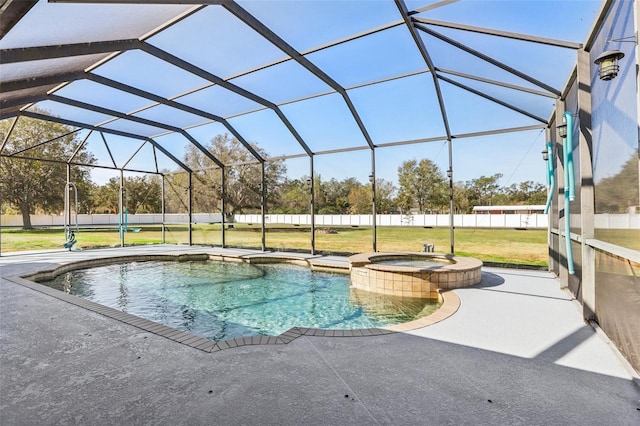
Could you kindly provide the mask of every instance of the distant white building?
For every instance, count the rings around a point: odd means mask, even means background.
[[[496,205],[494,206],[474,206],[473,209],[474,214],[543,214],[545,209],[545,205]]]

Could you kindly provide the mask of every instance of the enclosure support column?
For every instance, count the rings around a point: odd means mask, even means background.
[[[580,204],[581,234],[582,232],[581,247],[582,258],[581,273],[583,301],[583,318],[587,320],[595,319],[595,250],[585,242],[589,239],[593,239],[595,234],[594,225],[594,191],[592,162],[591,103],[591,86],[590,71],[591,63],[589,53],[580,48],[578,52],[577,81],[578,91],[579,151]]]
[[[262,222],[261,231],[261,247],[262,251],[266,251],[265,222],[265,218],[266,188],[265,167],[265,163],[261,161],[261,182],[260,186],[261,192],[261,224]]]
[[[225,169],[221,167],[221,185],[220,189],[221,205],[221,230],[222,248],[226,247],[226,238],[225,223],[226,205],[225,201],[226,195],[226,176]]]
[[[450,253],[453,254],[455,253],[454,218],[454,196],[453,173],[452,143],[451,137],[447,141],[448,147],[448,151],[449,167],[447,171],[447,175],[449,180],[449,204],[450,212],[449,216],[450,228]]]
[[[188,228],[188,243],[190,247],[192,244],[192,221],[193,223],[192,216],[192,172],[190,171],[188,175],[188,219],[189,223]]]
[[[64,222],[69,225],[69,229],[71,226],[71,208],[69,191],[71,189],[69,185],[71,182],[71,166],[68,162],[66,165],[66,180],[64,200],[65,204],[65,211],[64,213],[66,217]],[[65,238],[67,237],[66,232],[69,230],[65,229]]]
[[[566,166],[562,160],[564,156],[563,152],[562,140],[558,137],[557,127],[563,123],[563,116],[565,108],[565,103],[562,99],[556,101],[555,121],[556,125],[555,146],[554,152],[557,156],[556,175],[557,181],[556,190],[558,210],[558,232],[559,240],[557,253],[556,255],[559,266],[559,275],[561,288],[567,288],[569,285],[569,279],[567,267],[566,246],[566,241],[562,238],[570,238],[570,230],[564,229],[564,220],[559,220],[564,217],[564,186],[569,184],[565,180],[565,175],[564,168]]]
[[[165,177],[163,173],[161,176],[161,203],[162,225],[162,244],[166,244],[165,233],[165,210],[166,212],[165,205]]]
[[[550,179],[551,177],[548,171],[547,178],[547,189],[548,193],[547,196],[550,203],[547,213],[548,222],[547,233],[548,259],[548,270],[553,271],[554,269],[555,257],[552,256],[553,250],[551,249],[553,244],[552,234],[551,232],[552,228],[553,200],[553,196],[552,192],[555,191],[555,185],[550,185]],[[553,168],[555,150],[553,147],[553,142],[549,145],[551,148],[547,153],[548,157],[547,162],[548,162],[547,166],[548,170]],[[553,141],[551,130],[548,126],[545,130],[545,141]],[[555,168],[553,172],[555,174]]]
[[[375,161],[375,150],[373,147],[371,150],[371,172],[370,179],[372,191],[372,217],[373,233],[373,237],[372,244],[373,252],[377,252],[377,232],[376,199],[376,184]]]
[[[121,247],[124,247],[125,243],[123,226],[124,220],[124,190],[125,192],[123,170],[120,170],[120,183],[119,206],[119,229],[120,243]]]
[[[311,235],[311,254],[315,256],[315,194],[314,171],[314,158],[312,155],[309,157],[310,161],[310,177],[309,181],[310,185],[310,213]]]

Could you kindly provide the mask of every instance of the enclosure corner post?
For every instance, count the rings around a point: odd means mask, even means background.
[[[70,188],[69,186],[71,182],[71,166],[68,162],[66,165],[66,178],[65,193],[64,202],[65,208],[64,212],[65,218],[65,228],[64,230],[66,239],[67,235],[70,228],[71,220],[71,209],[70,198],[69,194]],[[69,225],[67,228],[67,224]]]
[[[581,48],[578,52],[578,65],[577,69],[578,87],[578,147],[579,162],[578,169],[580,186],[579,190],[581,239],[581,260],[580,269],[582,286],[583,318],[587,321],[596,319],[596,250],[587,244],[587,240],[595,238],[595,207],[593,165],[592,112],[590,67],[590,54]]]
[[[119,206],[119,225],[120,247],[124,247],[125,244],[123,228],[124,218],[124,193],[125,189],[124,184],[124,176],[123,171],[124,170],[120,169],[120,183]]]
[[[371,172],[370,179],[372,191],[372,224],[373,228],[372,245],[373,252],[377,252],[377,222],[376,199],[376,180],[375,157],[375,148],[371,148]]]
[[[311,236],[311,254],[314,255],[316,251],[315,246],[315,193],[314,170],[314,159],[313,155],[309,155],[310,163],[310,177],[309,181],[310,185],[310,214]]]
[[[448,144],[448,149],[449,167],[447,173],[449,181],[449,206],[450,212],[449,216],[450,228],[450,253],[453,254],[455,253],[455,235],[454,228],[455,230],[454,221],[454,196],[453,173],[452,143],[451,137],[447,140]]]
[[[265,229],[266,223],[265,225],[266,195],[266,186],[265,167],[265,163],[263,160],[261,163],[261,220],[262,224],[261,229],[261,247],[262,251],[266,251],[266,237],[265,233],[266,233]]]
[[[188,245],[191,246],[192,244],[192,225],[193,221],[192,208],[192,172],[190,171],[188,175],[188,232]]]
[[[163,173],[161,176],[161,211],[162,219],[161,238],[162,244],[166,244],[165,230],[165,226],[166,218],[165,214],[166,210],[165,203],[165,176]]]
[[[221,238],[222,248],[226,248],[226,236],[225,225],[226,205],[225,200],[226,196],[226,186],[225,169],[221,167],[221,184],[220,188],[221,206]]]

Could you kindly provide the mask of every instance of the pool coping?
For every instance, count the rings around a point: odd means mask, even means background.
[[[99,314],[184,345],[209,353],[232,348],[251,345],[272,345],[287,344],[301,336],[326,337],[362,337],[383,335],[409,331],[435,324],[453,315],[460,308],[460,297],[452,290],[439,291],[442,304],[434,313],[410,322],[384,327],[349,330],[322,329],[302,327],[293,327],[277,336],[254,336],[230,339],[216,342],[190,332],[177,329],[75,296],[34,281],[36,279],[50,279],[58,275],[72,270],[125,262],[162,260],[171,261],[205,260],[209,259],[253,263],[291,263],[308,266],[313,270],[326,270],[344,273],[348,273],[349,268],[341,264],[323,264],[316,258],[306,258],[293,255],[276,255],[268,253],[245,255],[210,253],[172,254],[141,254],[96,258],[61,264],[53,268],[44,269],[24,275],[8,276],[3,279]]]
[[[449,254],[437,253],[413,252],[375,252],[373,253],[362,253],[351,256],[348,258],[353,267],[363,267],[369,269],[377,270],[381,269],[402,272],[414,272],[431,271],[436,272],[444,270],[449,271],[464,271],[471,268],[483,267],[483,262],[474,258]],[[421,267],[400,265],[382,264],[376,262],[407,257],[422,258],[427,260],[434,259],[443,261],[443,263],[438,265]]]

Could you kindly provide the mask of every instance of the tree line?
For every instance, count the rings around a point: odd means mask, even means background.
[[[187,173],[164,170],[164,178],[155,174],[128,176],[124,179],[123,207],[130,213],[157,213],[162,211],[162,193],[164,184],[164,206],[167,213],[187,212],[191,201],[192,212],[219,212],[224,198],[228,219],[235,214],[260,212],[263,194],[262,166],[238,140],[226,134],[215,136],[205,147],[224,164],[232,165],[225,168],[225,190],[223,194],[221,170],[199,149],[190,144],[182,160],[193,172],[191,179],[192,196],[189,201],[189,177]],[[0,158],[0,183],[2,214],[21,213],[26,227],[30,227],[29,214],[39,213],[58,214],[63,210],[67,167],[65,163],[70,157],[76,163],[93,164],[96,159],[65,125],[22,118],[7,142],[3,154],[13,156]],[[381,214],[396,213],[447,213],[449,209],[449,180],[431,159],[410,159],[401,163],[397,170],[397,185],[383,179],[376,179],[376,211]],[[504,187],[500,185],[501,173],[454,184],[454,213],[470,213],[474,205],[545,204],[547,190],[543,184],[528,181]],[[264,162],[264,200],[267,213],[308,214],[311,208],[311,176],[287,177],[286,163],[280,160]],[[340,180],[317,175],[313,177],[315,214],[370,214],[372,210],[372,185],[352,177]],[[118,213],[120,201],[120,178],[113,178],[101,186],[90,180],[90,167],[72,166],[70,179],[78,187],[79,213]],[[6,120],[0,123],[0,136],[5,136],[9,125]],[[261,147],[252,144],[253,149],[263,157],[269,157]],[[49,158],[60,162],[41,161],[33,158]],[[37,144],[48,140],[52,141],[43,145]],[[30,159],[22,159],[27,153]]]

